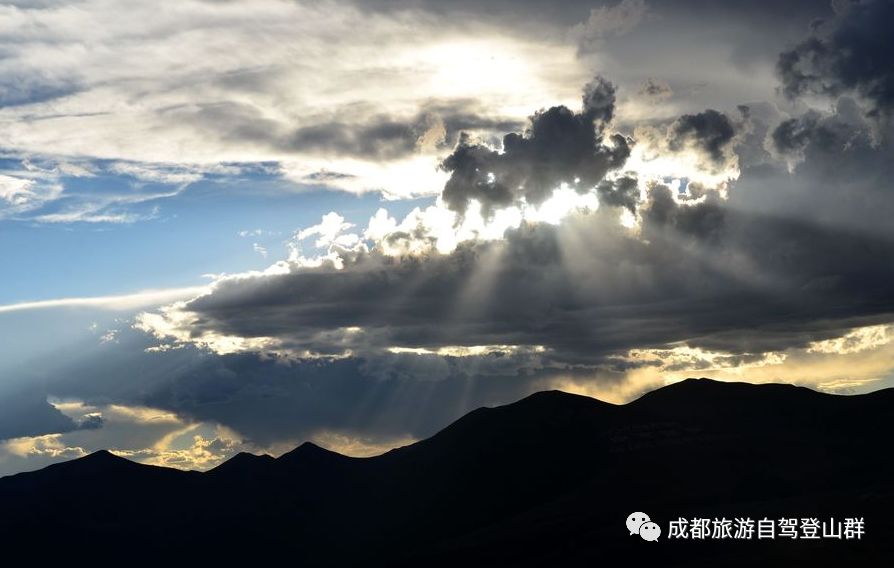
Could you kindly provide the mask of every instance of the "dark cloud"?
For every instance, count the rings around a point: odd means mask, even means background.
[[[478,367],[458,358],[402,355],[404,359],[360,357],[334,361],[284,362],[257,354],[215,355],[189,347],[165,352],[144,352],[152,343],[146,336],[133,330],[123,330],[115,350],[84,346],[82,359],[47,368],[55,377],[47,385],[57,396],[82,400],[97,406],[112,403],[151,407],[173,412],[189,421],[210,421],[228,426],[253,443],[263,446],[279,442],[301,443],[321,432],[334,431],[371,440],[391,441],[396,438],[427,437],[473,408],[514,400],[544,388],[547,376],[536,369],[520,377],[510,355],[502,372],[497,365],[502,356],[481,356]],[[489,358],[492,370],[484,376],[477,373]],[[605,380],[620,380],[607,374]],[[37,366],[53,365],[50,360]]]
[[[858,104],[848,97],[840,97],[833,112],[826,114],[809,111],[793,118],[769,119],[765,146],[774,154],[784,158],[784,164],[774,165],[769,162],[745,162],[743,173],[730,195],[730,206],[763,213],[809,219],[821,225],[832,225],[885,238],[894,238],[894,229],[889,221],[894,212],[894,196],[890,181],[894,175],[894,152],[889,142],[894,134],[894,129],[867,119]],[[756,150],[750,149],[754,156],[759,155]]]
[[[889,114],[894,108],[894,38],[890,31],[890,22],[894,20],[894,3],[889,0],[869,0],[855,3],[839,3],[840,13],[833,19],[820,27],[818,32],[780,55],[777,68],[782,80],[782,91],[789,99],[808,94],[817,94],[835,97],[850,93],[857,94],[872,104],[872,114]]]
[[[492,119],[477,115],[458,104],[431,104],[422,109],[418,115],[405,119],[384,115],[354,123],[337,121],[325,122],[299,128],[285,138],[283,142],[284,147],[295,151],[336,156],[348,156],[387,160],[405,157],[422,148],[430,150],[446,149],[456,145],[461,131],[505,131],[519,126],[517,121],[506,119]]]
[[[458,18],[465,14],[481,19],[482,17],[504,22],[517,22],[521,20],[533,20],[542,26],[547,24],[570,25],[586,21],[593,10],[603,10],[616,9],[623,3],[619,0],[558,0],[547,4],[533,0],[494,0],[487,2],[472,0],[452,0],[448,2],[433,0],[355,0],[355,5],[360,9],[375,12],[395,10],[420,10]],[[764,21],[791,20],[804,23],[829,11],[829,0],[791,0],[786,2],[743,0],[728,0],[722,3],[709,0],[647,0],[644,4],[652,11],[664,16],[682,13],[696,13],[705,17],[738,17],[756,19]]]
[[[464,100],[426,101],[413,116],[396,116],[375,112],[375,109],[349,107],[296,128],[290,125],[265,118],[256,108],[238,103],[221,103],[180,106],[166,109],[162,112],[178,122],[190,122],[225,140],[252,144],[261,144],[283,151],[338,157],[350,157],[377,160],[393,160],[403,158],[421,151],[444,151],[455,146],[462,131],[475,132],[485,137],[521,127],[521,123],[513,119],[488,116],[474,101]]]
[[[71,431],[78,428],[74,421],[47,402],[47,394],[41,390],[28,387],[15,392],[4,393],[0,400],[0,440],[29,436],[34,436]]]
[[[891,170],[890,147],[874,143],[853,102],[842,99],[833,115],[823,118],[812,113],[770,129],[763,121],[776,116],[761,104],[739,108],[749,126],[742,140],[752,146],[768,137],[778,153],[801,152],[804,179],[816,180],[811,194],[791,187],[791,176],[762,149],[746,148],[750,160],[728,203],[715,189],[690,182],[678,195],[662,185],[648,187],[646,202],[638,206],[640,187],[630,174],[606,181],[601,141],[605,124],[612,116],[613,89],[604,81],[595,81],[586,90],[584,110],[577,114],[561,106],[536,114],[526,135],[508,134],[503,153],[463,140],[444,165],[452,174],[442,198],[460,212],[471,199],[480,199],[490,208],[512,204],[522,197],[534,203],[557,185],[580,175],[598,157],[598,174],[581,185],[594,184],[601,203],[641,214],[639,234],[619,227],[615,208],[573,215],[558,226],[531,223],[507,232],[503,241],[463,243],[454,253],[393,258],[378,251],[346,255],[344,267],[295,268],[291,273],[221,281],[213,293],[193,300],[184,308],[196,318],[191,332],[280,340],[285,349],[335,355],[347,349],[371,358],[391,347],[436,349],[445,345],[545,345],[540,367],[606,367],[631,349],[686,343],[741,355],[797,347],[838,335],[854,326],[890,320],[894,301],[886,286],[894,267],[878,260],[894,256],[894,234],[882,224],[894,198],[878,178]],[[678,118],[666,130],[670,150],[697,149],[716,162],[730,159],[738,137],[736,125],[723,113],[711,110]],[[804,212],[812,208],[833,210],[834,223]],[[385,238],[412,239],[426,236],[401,232]],[[761,208],[748,201],[759,193]]]
[[[814,111],[800,117],[788,119],[782,122],[773,130],[771,138],[774,150],[783,155],[799,154],[817,135],[828,136],[828,132],[818,126],[820,115]]]
[[[696,114],[686,114],[677,119],[670,127],[668,131],[668,146],[671,151],[678,152],[688,148],[695,148],[707,155],[711,162],[716,166],[723,166],[727,160],[729,151],[736,133],[736,128],[732,121],[724,114],[715,110],[709,109]]]
[[[513,204],[523,199],[530,204],[541,204],[563,182],[587,192],[598,184],[609,171],[622,167],[629,155],[632,141],[618,134],[606,135],[606,126],[614,114],[615,91],[613,86],[601,77],[585,86],[582,111],[575,112],[563,106],[556,106],[533,114],[529,129],[524,133],[511,133],[504,136],[501,153],[483,144],[473,143],[469,137],[463,137],[454,152],[442,162],[442,168],[451,174],[442,194],[445,203],[454,211],[464,213],[472,199],[481,203],[484,214],[488,215],[493,209]]]
[[[60,356],[59,368],[40,371],[55,378],[46,387],[55,396],[84,399],[93,404],[116,402],[167,409],[187,417],[224,423],[259,444],[305,439],[325,430],[362,433],[369,437],[425,436],[474,407],[512,400],[548,385],[556,375],[584,380],[621,381],[627,369],[643,364],[623,357],[630,348],[669,348],[680,343],[729,353],[729,362],[756,360],[762,354],[839,336],[852,327],[892,321],[894,299],[888,285],[894,274],[894,240],[778,214],[748,212],[731,207],[709,188],[696,191],[704,200],[694,205],[680,204],[668,187],[652,187],[643,208],[640,236],[618,227],[615,212],[607,208],[571,218],[561,225],[527,225],[509,233],[504,241],[468,243],[453,253],[388,259],[376,253],[355,256],[340,271],[331,266],[302,268],[288,274],[248,277],[222,282],[212,294],[191,301],[186,308],[197,317],[192,333],[212,332],[249,337],[275,337],[287,348],[339,353],[349,346],[354,354],[346,359],[283,362],[260,354],[216,355],[189,347],[163,352],[145,353],[153,339],[126,329],[113,349],[106,345],[77,362]],[[466,357],[390,353],[384,348],[396,346],[435,349],[448,345],[506,345],[544,345],[547,349],[532,355],[503,353]],[[622,181],[607,191],[622,191],[632,183]],[[359,327],[345,336],[339,329]]]
[[[46,388],[54,395],[102,403],[113,401],[168,409],[186,417],[223,423],[260,444],[309,438],[323,430],[364,433],[368,437],[426,436],[475,406],[508,401],[545,387],[557,376],[596,381],[621,381],[629,368],[656,363],[625,358],[628,349],[668,349],[681,343],[728,353],[721,361],[732,365],[761,360],[762,354],[839,336],[853,327],[893,321],[894,299],[889,285],[894,275],[894,236],[890,224],[894,201],[888,181],[894,176],[890,146],[874,143],[853,104],[841,101],[833,115],[805,117],[807,135],[789,135],[785,147],[797,149],[802,156],[793,176],[785,168],[746,165],[727,202],[709,187],[688,186],[689,203],[665,186],[652,186],[637,211],[642,220],[638,235],[617,226],[617,210],[608,207],[570,217],[562,225],[533,224],[508,232],[504,241],[466,243],[453,253],[391,258],[376,252],[347,256],[344,267],[295,268],[287,274],[246,277],[221,282],[212,294],[194,300],[185,307],[197,318],[191,332],[277,338],[285,348],[338,355],[351,348],[350,358],[280,362],[268,356],[252,354],[218,356],[189,347],[156,354],[143,351],[155,341],[129,329],[122,333],[118,343],[89,358],[40,373],[56,377]],[[545,352],[489,354],[469,358],[387,351],[388,346],[436,350],[446,345],[508,345],[545,345]],[[596,185],[601,202],[621,207],[634,205],[635,180],[623,177]],[[751,104],[751,120],[772,120],[773,129],[762,125],[751,143],[773,138],[778,116]],[[814,134],[818,128],[833,133],[834,143]]]
[[[635,214],[640,198],[640,193],[637,178],[629,176],[623,176],[614,180],[605,180],[599,183],[596,189],[600,204],[615,207],[623,207]]]
[[[602,127],[611,121],[614,115],[614,111],[616,94],[616,90],[613,84],[602,77],[596,77],[584,87],[583,102],[583,109],[582,113],[584,117]]]
[[[639,92],[637,93],[654,101],[663,101],[673,96],[673,91],[668,83],[660,79],[648,78],[641,86]]]
[[[763,350],[783,349],[834,335],[858,322],[891,313],[894,301],[885,283],[894,275],[894,267],[877,259],[894,256],[893,242],[786,218],[746,214],[725,208],[716,194],[696,205],[678,205],[667,188],[655,187],[643,210],[642,239],[621,230],[608,210],[572,218],[560,226],[532,225],[507,233],[506,241],[468,244],[451,254],[395,259],[363,254],[339,269],[324,268],[221,283],[215,293],[191,301],[186,308],[199,319],[193,331],[250,337],[276,337],[297,349],[332,350],[345,346],[333,330],[360,327],[363,333],[350,336],[354,350],[374,352],[391,346],[435,348],[445,345],[544,345],[556,361],[600,361],[634,347],[656,347],[683,341],[736,352],[759,345]]]
[[[78,423],[78,429],[85,430],[89,430],[102,428],[104,424],[104,420],[101,414],[97,413],[93,413],[85,416]]]

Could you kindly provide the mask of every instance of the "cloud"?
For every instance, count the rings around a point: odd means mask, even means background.
[[[733,122],[723,113],[710,109],[697,114],[683,115],[670,125],[668,132],[667,144],[669,149],[674,152],[679,152],[689,149],[694,149],[706,155],[710,163],[717,169],[726,169],[732,158],[730,151],[736,132]]]
[[[80,400],[55,401],[54,406],[78,424],[78,428],[45,434],[20,436],[0,442],[0,474],[42,467],[51,463],[81,457],[99,449],[109,449],[114,453],[142,463],[185,469],[210,469],[241,450],[263,451],[261,447],[243,445],[240,435],[218,424],[191,421],[180,418],[169,412],[142,406],[129,406],[118,404],[90,404]]]
[[[638,92],[638,94],[648,99],[654,103],[665,101],[673,96],[673,91],[668,83],[664,80],[652,78],[648,78],[641,86]]]
[[[65,434],[66,445],[89,448],[105,447],[121,450],[182,450],[192,448],[195,434],[209,440],[223,436],[240,442],[239,450],[282,452],[308,440],[326,440],[335,435],[364,440],[367,445],[427,437],[468,411],[482,405],[517,399],[538,389],[544,379],[533,358],[536,353],[513,352],[512,348],[497,346],[485,351],[439,350],[430,354],[392,353],[381,359],[357,357],[326,361],[306,361],[276,358],[254,351],[221,356],[188,346],[175,350],[146,352],[145,347],[153,344],[144,333],[127,329],[114,351],[95,349],[78,360],[57,366],[51,361],[42,362],[38,367],[52,376],[47,388],[57,397],[82,401],[77,407],[64,407],[67,414],[78,419],[88,413],[101,412],[105,421],[102,429]],[[122,410],[136,407],[143,409],[135,419]],[[518,377],[519,363],[526,363],[530,374]],[[427,376],[432,369],[447,369],[436,376]],[[117,379],[127,372],[128,382]],[[216,425],[227,428],[222,435]],[[479,369],[487,380],[478,378]],[[141,452],[147,459],[152,452]]]
[[[461,132],[477,132],[485,135],[517,127],[519,120],[504,118],[490,118],[477,113],[485,112],[470,101],[459,100],[425,104],[415,116],[403,119],[397,117],[378,115],[365,120],[354,117],[350,122],[334,120],[301,127],[273,144],[295,151],[332,156],[348,156],[376,160],[394,160],[422,152],[434,152],[446,150],[454,146]]]
[[[836,102],[833,112],[824,114],[812,109],[808,110],[802,114],[782,121],[768,135],[772,150],[786,160],[790,168],[810,156],[812,162],[818,160],[820,154],[846,156],[852,158],[871,153],[887,153],[887,148],[883,148],[878,145],[878,129],[867,123],[853,99],[844,96]]]
[[[615,88],[602,78],[587,85],[581,112],[557,106],[533,115],[527,133],[506,135],[502,152],[463,139],[443,165],[451,174],[437,205],[413,212],[401,224],[380,210],[360,237],[338,213],[327,214],[320,224],[296,233],[298,240],[319,236],[316,245],[326,253],[311,259],[296,254],[264,271],[218,279],[207,294],[139,317],[139,328],[176,345],[194,344],[221,353],[262,352],[292,360],[364,358],[368,371],[381,366],[411,375],[450,376],[456,368],[431,355],[446,346],[478,348],[503,345],[522,350],[515,369],[615,368],[629,350],[677,345],[755,357],[840,335],[854,326],[877,324],[891,312],[890,299],[877,283],[888,279],[888,267],[875,261],[892,253],[892,239],[798,216],[798,209],[754,209],[737,188],[728,202],[729,189],[739,175],[737,146],[764,144],[754,130],[771,131],[744,106],[740,123],[715,110],[683,115],[639,141],[656,153],[654,168],[642,179],[620,170],[632,142],[624,139],[611,149],[602,142],[614,113]],[[847,125],[850,144],[842,159],[855,161],[847,175],[855,175],[870,145],[856,144],[867,125],[850,124],[853,113],[842,103],[833,120]],[[665,163],[691,158],[721,182],[660,175]],[[770,156],[757,180],[769,191],[787,177],[765,177],[775,166]],[[557,201],[566,205],[558,217],[537,217]],[[778,144],[800,145],[799,136],[768,135]],[[809,166],[825,161],[805,148]],[[595,199],[586,205],[572,206],[578,196]],[[862,205],[857,201],[840,209],[853,212]],[[752,160],[759,152],[751,147],[742,149]],[[479,228],[464,233],[473,216]],[[880,163],[889,149],[876,147]]]
[[[444,160],[441,167],[451,175],[442,192],[442,198],[449,208],[463,215],[473,199],[480,204],[485,215],[489,216],[495,208],[504,208],[522,202],[535,205],[543,203],[563,182],[587,193],[612,170],[622,167],[630,152],[631,141],[619,134],[607,134],[605,130],[614,113],[615,90],[611,83],[600,77],[585,86],[582,111],[574,112],[563,106],[551,107],[532,116],[530,128],[523,134],[511,133],[504,136],[501,152],[480,143],[473,143],[469,137],[462,137],[455,151]]]
[[[894,174],[894,153],[890,144],[894,130],[866,116],[859,104],[849,97],[841,96],[833,109],[822,112],[808,110],[798,115],[760,118],[752,116],[752,123],[766,133],[748,142],[750,148],[738,147],[740,157],[746,149],[752,157],[743,164],[743,172],[730,195],[730,206],[772,215],[807,219],[824,226],[830,225],[854,232],[867,234],[883,240],[894,238],[889,220],[894,213],[894,195],[890,190],[890,180]]]
[[[157,202],[178,196],[192,183],[238,174],[249,167],[233,164],[187,165],[99,160],[79,156],[70,158],[21,154],[12,154],[0,163],[0,219],[24,220],[42,223],[131,223],[156,217],[158,213]],[[91,183],[85,184],[83,178],[89,178]]]
[[[186,447],[176,448],[158,447],[134,449],[116,449],[112,453],[131,460],[146,464],[188,470],[208,470],[227,460],[241,449],[241,442],[227,437],[216,437],[209,439],[197,434],[191,437],[192,444]]]
[[[280,164],[290,174],[334,172],[325,185],[351,191],[380,191],[401,196],[437,193],[441,182],[431,166],[456,143],[460,131],[471,131],[485,137],[517,127],[524,117],[517,112],[560,97],[582,77],[571,46],[550,42],[493,23],[460,21],[415,11],[369,13],[346,2],[309,3],[274,0],[219,2],[212,11],[202,0],[179,1],[176,9],[159,15],[154,3],[142,0],[129,3],[125,15],[120,5],[106,0],[82,0],[75,9],[63,3],[7,7],[0,33],[2,61],[0,146],[24,157],[120,161],[120,173],[150,182],[181,185],[195,180],[193,169],[231,162]],[[408,162],[425,157],[428,172],[417,166],[413,184],[389,186],[396,176],[408,174]],[[288,179],[319,187],[310,177],[289,175]],[[70,214],[48,218],[61,222],[74,216]],[[117,212],[103,212],[107,221]]]
[[[73,459],[85,456],[87,453],[83,448],[66,446],[61,442],[59,433],[45,436],[25,437],[6,441],[4,449],[14,456],[31,458],[38,457],[47,457],[57,460],[64,460]]]
[[[0,400],[0,440],[30,436],[37,436],[47,434],[72,431],[78,427],[76,423],[53,406],[47,402],[46,393],[32,387],[28,387],[14,392],[5,392]]]
[[[609,206],[626,208],[630,213],[635,214],[640,200],[640,192],[637,179],[631,176],[624,176],[611,181],[607,180],[600,182],[596,189],[600,204],[601,203]]]
[[[317,433],[313,441],[318,445],[341,454],[356,457],[369,457],[382,454],[394,448],[410,445],[418,440],[410,436],[384,439],[378,439],[374,437],[329,431]]]
[[[380,353],[394,347],[436,349],[444,345],[495,345],[544,346],[540,359],[559,365],[600,365],[628,349],[682,342],[714,350],[761,352],[802,345],[886,315],[892,306],[883,285],[891,268],[875,260],[894,252],[893,243],[795,220],[743,213],[726,208],[716,195],[694,205],[679,204],[666,187],[653,187],[642,210],[643,220],[638,233],[621,227],[609,210],[572,215],[560,225],[528,224],[507,232],[504,240],[465,243],[449,254],[431,253],[418,257],[388,257],[374,251],[342,259],[341,269],[330,262],[313,268],[295,265],[275,274],[261,274],[218,281],[211,293],[178,305],[156,319],[145,320],[145,329],[186,342],[205,341],[209,338],[242,338],[250,351],[267,345],[274,352],[336,357]],[[780,243],[785,243],[786,255],[776,254]]]
[[[16,217],[40,208],[46,203],[58,198],[63,192],[62,186],[52,179],[33,179],[29,177],[0,174],[0,220],[7,218]]]
[[[263,246],[258,243],[253,243],[252,246],[253,251],[260,255],[260,256],[267,259],[268,253],[267,248]]]
[[[603,6],[591,9],[587,20],[574,26],[568,34],[577,42],[581,53],[587,53],[598,52],[608,38],[627,35],[642,21],[648,10],[645,0],[621,0],[618,4],[611,6]]]
[[[320,248],[324,248],[335,242],[339,235],[354,226],[346,221],[339,213],[332,212],[325,215],[320,224],[303,229],[297,233],[296,238],[299,240],[303,240],[313,236],[318,236],[315,246]]]
[[[84,417],[78,424],[79,429],[89,430],[90,429],[98,429],[103,427],[104,421],[101,413],[91,413],[84,416]]]
[[[182,298],[192,297],[206,289],[205,287],[187,287],[158,290],[149,290],[130,294],[94,297],[70,298],[31,301],[0,305],[0,313],[12,312],[26,310],[61,308],[95,308],[118,311],[125,311],[163,304]]]
[[[104,167],[71,159],[85,148],[116,159],[105,166],[148,195],[165,194],[152,184],[186,184],[222,159],[274,160],[271,170],[301,184],[383,191],[390,197],[442,192],[439,199],[400,218],[381,208],[366,226],[335,212],[292,236],[289,256],[262,270],[218,277],[211,285],[166,298],[87,298],[2,306],[0,312],[54,306],[163,307],[142,312],[131,327],[116,324],[116,344],[95,345],[66,360],[36,362],[32,371],[47,387],[27,404],[35,433],[100,424],[54,435],[58,451],[90,451],[99,440],[113,440],[119,452],[155,463],[204,468],[238,448],[272,448],[312,439],[364,453],[425,436],[477,405],[506,402],[538,389],[557,386],[625,401],[645,389],[697,373],[728,379],[804,381],[830,389],[869,388],[891,373],[892,268],[882,260],[894,256],[892,157],[885,126],[867,124],[853,98],[879,105],[861,85],[822,94],[813,85],[796,96],[827,94],[838,98],[835,108],[788,115],[770,103],[750,102],[739,118],[731,102],[771,88],[771,65],[754,56],[792,38],[779,30],[799,27],[817,3],[778,3],[755,10],[750,3],[672,3],[713,15],[742,15],[733,25],[680,24],[666,5],[651,7],[664,18],[637,18],[634,1],[596,11],[621,10],[592,24],[599,68],[619,70],[616,83],[598,79],[586,87],[579,111],[573,101],[585,79],[564,33],[494,24],[493,5],[461,4],[468,15],[443,24],[443,3],[416,2],[379,13],[333,5],[330,12],[286,3],[257,3],[257,18],[247,19],[241,2],[204,16],[188,1],[142,36],[147,45],[169,55],[176,71],[169,77],[148,63],[130,76],[112,62],[85,69],[73,93],[2,111],[12,120],[27,110],[36,120],[3,137],[32,152],[53,147],[89,175],[103,175]],[[125,28],[61,27],[98,53],[122,46],[121,59],[134,60]],[[570,2],[549,10],[561,30],[585,16],[590,4]],[[657,78],[681,60],[691,62],[684,76],[673,75],[676,98]],[[78,410],[46,402],[46,394],[79,399]],[[543,13],[543,7],[522,1],[512,13]],[[665,49],[683,36],[699,49]],[[259,37],[270,49],[227,50],[234,44],[256,46]],[[100,208],[88,213],[96,218],[127,212]],[[452,150],[440,173],[432,173],[441,153]],[[375,68],[367,64],[370,45],[378,48]],[[525,124],[517,122],[531,108],[543,108]],[[22,26],[29,34],[60,27]],[[51,11],[27,17],[75,17]],[[84,30],[105,36],[83,42]],[[114,101],[136,101],[124,112]],[[59,138],[62,128],[83,135]],[[250,38],[241,22],[253,21]]]
[[[822,139],[822,144],[831,146],[835,134],[820,125],[821,115],[817,112],[811,111],[799,117],[787,119],[782,122],[773,130],[771,138],[773,149],[780,154],[787,157],[803,157],[803,152],[809,143],[818,137]]]
[[[872,115],[889,115],[894,108],[894,69],[889,62],[894,56],[894,40],[889,32],[888,24],[894,16],[894,5],[888,0],[865,0],[857,2],[837,3],[838,12],[830,21],[822,23],[813,35],[779,56],[777,71],[782,81],[782,91],[788,98],[797,98],[806,95],[819,95],[837,97],[843,94],[857,95],[868,103]]]

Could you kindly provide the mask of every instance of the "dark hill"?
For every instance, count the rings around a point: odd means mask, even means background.
[[[556,391],[538,393],[510,405],[475,410],[428,439],[373,458],[350,458],[307,443],[278,458],[240,454],[205,474],[140,465],[104,452],[32,472],[0,479],[0,542],[33,549],[45,558],[83,547],[147,559],[203,563],[247,557],[258,563],[287,558],[301,566],[754,566],[875,566],[887,564],[894,554],[894,462],[890,449],[894,408],[894,389],[850,397],[828,395],[794,386],[734,384],[698,379],[667,386],[621,406]],[[864,517],[867,533],[862,540],[673,541],[665,539],[669,520],[679,517]],[[647,511],[666,534],[651,544],[628,534],[623,521],[630,512]]]

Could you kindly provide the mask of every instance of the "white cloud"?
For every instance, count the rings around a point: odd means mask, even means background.
[[[62,308],[92,308],[116,311],[122,311],[166,304],[183,298],[194,297],[208,291],[206,286],[178,288],[155,290],[148,290],[130,294],[75,298],[77,297],[22,302],[11,304],[0,305],[0,313],[28,310]]]
[[[114,172],[132,177],[142,181],[174,185],[187,185],[202,179],[203,175],[199,169],[173,166],[162,164],[143,164],[131,162],[114,162],[110,169]]]
[[[254,252],[255,252],[264,258],[267,258],[268,254],[268,252],[266,248],[258,243],[253,243],[252,247]]]
[[[346,4],[269,0],[214,2],[183,0],[161,10],[150,0],[84,0],[37,7],[0,7],[0,73],[18,94],[16,104],[0,105],[0,146],[24,155],[101,158],[121,161],[120,171],[152,181],[180,184],[194,180],[193,173],[162,168],[136,169],[135,164],[203,166],[232,162],[278,162],[289,179],[355,191],[381,190],[394,197],[438,192],[444,182],[430,144],[419,143],[416,154],[395,160],[353,158],[288,146],[295,129],[344,120],[362,122],[380,116],[410,117],[428,100],[475,100],[479,111],[492,115],[520,118],[549,103],[575,100],[589,72],[578,63],[572,46],[538,40],[479,22],[446,20],[419,12],[369,13]],[[338,174],[321,182],[321,171]]]
[[[63,188],[53,180],[29,179],[30,178],[0,174],[0,219],[16,216],[39,208],[44,204],[57,198],[62,194]]]
[[[857,328],[840,337],[831,339],[814,342],[807,349],[809,353],[838,354],[851,354],[880,348],[894,341],[894,325],[877,325]]]
[[[323,216],[321,223],[298,231],[296,238],[299,240],[303,240],[313,236],[319,236],[314,245],[319,248],[326,248],[336,240],[343,232],[353,227],[354,225],[345,221],[341,215],[335,212],[331,212]]]

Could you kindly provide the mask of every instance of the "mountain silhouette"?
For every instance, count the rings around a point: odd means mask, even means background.
[[[176,563],[226,561],[244,557],[256,562],[286,559],[302,566],[755,566],[880,566],[894,558],[894,460],[891,453],[894,388],[856,396],[834,396],[791,385],[730,383],[690,379],[649,393],[623,406],[557,391],[541,392],[509,405],[474,410],[430,438],[371,458],[349,458],[308,442],[277,458],[241,453],[205,474],[138,464],[103,451],[78,459],[0,479],[0,541],[32,551],[40,558],[67,558],[81,548]],[[866,535],[855,540],[667,540],[668,522],[679,518],[864,518]],[[658,542],[647,542],[627,531],[624,519],[634,511],[644,511],[663,528]]]

